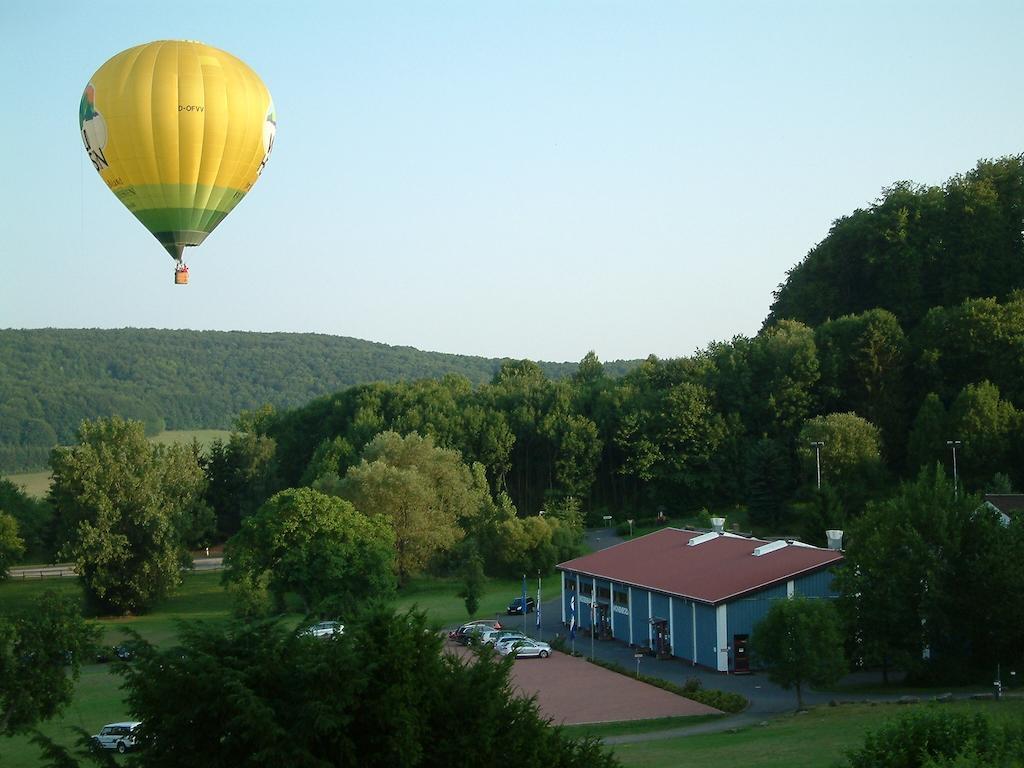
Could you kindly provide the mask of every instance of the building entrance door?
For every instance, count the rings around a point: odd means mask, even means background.
[[[733,645],[734,657],[734,667],[733,671],[738,674],[742,674],[749,673],[748,635],[734,635]]]
[[[652,625],[653,645],[652,649],[658,658],[668,658],[671,654],[671,647],[667,619],[653,618],[649,621]]]

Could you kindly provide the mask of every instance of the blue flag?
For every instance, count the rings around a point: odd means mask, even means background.
[[[536,600],[536,626],[539,632],[541,626],[541,578],[538,573],[537,597]]]
[[[525,629],[525,617],[528,611],[527,608],[527,581],[524,573],[522,584],[522,611],[524,618],[524,631]]]

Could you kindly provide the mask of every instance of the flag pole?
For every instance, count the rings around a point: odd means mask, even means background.
[[[536,619],[537,636],[538,640],[542,640],[542,625],[541,602],[541,590],[542,586],[540,569],[538,570],[537,579]]]

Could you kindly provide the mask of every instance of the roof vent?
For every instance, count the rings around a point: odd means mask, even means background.
[[[711,517],[710,520],[714,532],[724,532],[725,518],[721,517]]]
[[[828,543],[828,549],[833,550],[840,551],[842,550],[843,530],[827,530],[826,535]]]
[[[777,540],[761,545],[754,549],[752,554],[756,557],[759,557],[784,548],[790,543],[785,540]]]
[[[718,532],[712,531],[697,536],[691,539],[687,542],[687,546],[696,546],[716,538],[720,535]]]

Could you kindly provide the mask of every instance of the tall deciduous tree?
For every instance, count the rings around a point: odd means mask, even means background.
[[[811,442],[824,442],[820,449],[820,467],[822,483],[829,485],[838,493],[845,509],[852,514],[859,513],[865,502],[876,494],[883,480],[883,469],[880,434],[876,426],[855,413],[835,413],[808,419],[801,430],[798,442],[798,451],[803,469],[803,476],[808,483],[815,482],[819,456]]]
[[[391,596],[394,589],[394,535],[386,519],[367,517],[357,512],[349,502],[307,488],[286,490],[277,494],[243,522],[241,530],[228,543],[225,556],[225,581],[258,585],[265,579],[270,591],[280,598],[289,591],[302,598],[307,614],[329,601],[332,609],[344,615],[369,599]]]
[[[795,598],[776,601],[762,620],[755,626],[751,641],[751,649],[755,662],[766,669],[769,679],[787,689],[795,688],[798,708],[803,709],[803,690],[805,686],[825,687],[836,683],[847,670],[843,649],[843,636],[839,617],[831,601]]]
[[[88,656],[99,635],[99,628],[86,624],[73,600],[48,591],[28,611],[0,616],[0,736],[21,732],[57,714],[70,702],[83,658]]]
[[[24,542],[18,535],[18,525],[13,516],[7,514],[0,508],[0,582],[9,576],[9,567],[18,560],[25,551]]]
[[[1024,637],[1019,615],[1021,590],[1024,586],[1012,549],[1021,543],[1021,525],[1016,521],[1004,528],[996,515],[975,496],[954,495],[952,482],[940,465],[922,471],[915,482],[903,484],[896,496],[886,501],[869,504],[864,516],[850,525],[845,559],[836,576],[836,587],[841,592],[840,606],[856,644],[855,653],[869,664],[881,664],[886,675],[892,665],[914,672],[942,673],[948,680],[957,675],[968,680],[973,669],[1014,658]],[[932,670],[927,661],[932,655],[942,660]]]
[[[122,613],[142,611],[156,604],[180,583],[182,567],[190,563],[180,535],[206,483],[194,455],[187,446],[153,445],[146,440],[142,423],[114,418],[83,422],[78,433],[78,445],[54,449],[51,459],[53,478],[49,499],[59,513],[65,542],[62,553],[75,563],[88,598],[101,609]]]
[[[437,448],[429,437],[422,437],[414,433],[405,437],[387,431],[375,438],[366,447],[360,464],[350,468],[340,485],[339,493],[365,515],[386,517],[394,531],[398,574],[402,583],[425,567],[432,558],[450,550],[459,542],[487,502],[489,490],[481,467],[475,472],[465,465],[456,451]]]

